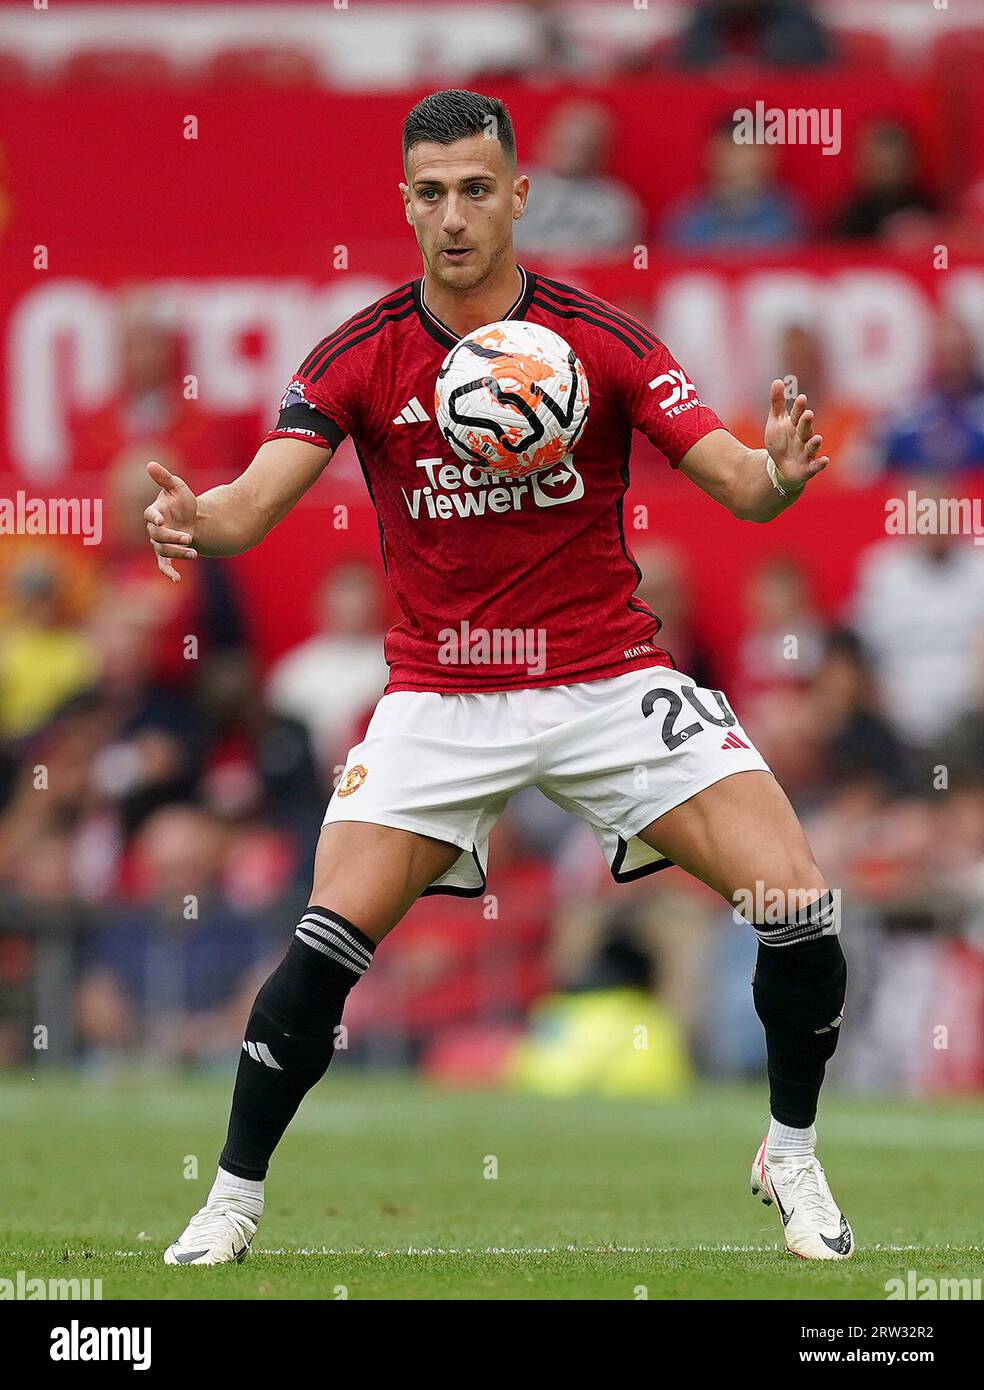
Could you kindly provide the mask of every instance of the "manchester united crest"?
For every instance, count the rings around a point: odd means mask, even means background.
[[[360,788],[367,778],[367,770],[363,765],[358,764],[346,770],[337,786],[337,793],[338,797],[348,796]]]

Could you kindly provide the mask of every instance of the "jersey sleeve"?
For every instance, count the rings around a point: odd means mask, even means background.
[[[623,406],[632,426],[645,434],[675,468],[692,446],[711,431],[725,427],[715,411],[702,401],[697,388],[664,344],[658,342],[641,355],[621,350],[617,369],[622,392]]]
[[[277,423],[265,436],[263,442],[283,438],[295,438],[335,450],[344,438],[352,433],[357,423],[357,403],[356,380],[350,353],[336,360],[320,344],[308,356],[292,378],[281,400]]]

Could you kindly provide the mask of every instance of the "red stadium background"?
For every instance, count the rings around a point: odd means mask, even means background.
[[[98,489],[99,457],[70,455],[69,424],[73,411],[98,410],[120,389],[110,330],[118,292],[144,285],[174,314],[204,408],[225,423],[239,467],[270,420],[285,379],[310,345],[361,304],[417,272],[416,252],[399,203],[399,127],[409,103],[421,92],[361,96],[319,91],[253,92],[202,86],[106,90],[64,81],[56,90],[0,89],[6,218],[0,298],[4,391],[0,407],[0,470],[63,493]],[[785,323],[806,321],[823,337],[832,358],[835,390],[878,426],[904,410],[920,380],[924,337],[937,304],[970,309],[972,324],[984,335],[984,256],[960,249],[946,271],[924,239],[891,251],[812,245],[795,253],[683,255],[649,245],[640,256],[547,267],[652,321],[728,420],[764,417],[762,385],[781,369],[778,334]],[[804,520],[824,542],[803,554],[825,606],[836,609],[851,588],[854,556],[883,529],[885,488],[833,469],[795,514],[753,534],[678,482],[641,437],[636,444],[628,515],[629,545],[656,536],[681,543],[692,558],[697,600],[707,638],[718,646],[727,670],[739,625],[734,577],[764,553],[796,549]],[[611,167],[654,210],[667,206],[694,184],[703,138],[724,112],[762,100],[770,107],[797,103],[798,79],[768,73],[714,82],[670,73],[599,88],[558,84],[543,92],[500,82],[520,134],[520,150],[533,148],[546,114],[573,94],[599,98],[614,114],[619,132]],[[309,595],[327,564],[374,551],[376,525],[359,478],[338,460],[302,506],[239,570],[264,664],[295,644],[309,628]],[[954,169],[953,109],[969,93],[941,60],[931,71],[863,83],[851,72],[813,78],[811,101],[842,110],[845,149],[866,120],[891,117],[910,125],[937,193],[971,175],[963,160]],[[811,146],[780,149],[780,176],[798,191],[818,226],[849,190],[851,164]],[[295,604],[283,612],[276,580],[289,556]],[[325,518],[339,501],[350,509],[348,530],[328,531]],[[971,133],[984,139],[984,101],[977,83]],[[195,486],[207,484],[209,471],[191,467]],[[184,138],[189,116],[197,123],[194,140]],[[39,246],[46,249],[45,269],[35,268]]]

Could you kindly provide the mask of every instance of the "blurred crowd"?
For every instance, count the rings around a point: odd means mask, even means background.
[[[825,449],[839,464],[830,474],[830,485],[864,485],[879,477],[954,477],[984,469],[984,364],[981,347],[969,327],[970,317],[941,311],[926,345],[923,382],[911,400],[862,403],[838,393],[830,383],[834,375],[822,327],[806,317],[788,323],[776,347],[776,367],[795,379],[823,423]],[[93,410],[73,412],[71,420],[73,466],[83,473],[108,473],[112,480],[106,505],[112,517],[119,517],[140,498],[142,463],[152,456],[198,475],[226,478],[239,471],[265,426],[260,418],[210,415],[199,400],[188,399],[182,388],[181,347],[177,333],[139,291],[122,297],[120,316],[120,389],[113,399]],[[757,405],[728,419],[735,436],[757,444],[763,424]],[[119,564],[128,570],[142,565],[141,535],[132,535],[127,550],[121,533],[115,542]],[[563,273],[562,259],[549,252],[531,253],[530,265]],[[633,302],[627,309],[645,314],[645,306]],[[221,603],[220,595],[208,595],[209,603]],[[112,521],[118,532],[125,523]]]
[[[576,97],[557,104],[538,139],[529,171],[532,187],[527,213],[517,227],[517,240],[524,249],[576,257],[604,255],[649,243],[681,251],[750,250],[797,246],[812,241],[910,248],[932,244],[957,233],[961,241],[984,242],[984,181],[974,186],[950,207],[942,207],[925,182],[912,133],[903,122],[879,118],[865,123],[856,140],[853,155],[853,186],[847,198],[819,219],[812,217],[795,190],[779,178],[777,145],[736,141],[733,115],[724,113],[708,132],[692,191],[666,209],[645,208],[631,188],[608,171],[616,129],[610,113],[600,101]]]
[[[965,78],[980,67],[984,15],[970,9],[928,29],[921,0],[896,0],[899,23],[893,24],[887,9],[857,3],[854,12],[816,0],[653,0],[638,9],[660,13],[657,30],[622,21],[621,7],[600,0],[591,14],[556,0],[529,0],[504,7],[500,30],[516,42],[490,46],[496,56],[481,60],[481,22],[472,43],[454,43],[455,26],[469,23],[468,11],[450,4],[437,22],[445,43],[425,43],[427,16],[420,11],[421,31],[408,41],[406,83],[484,87],[517,78],[546,90],[567,83],[604,83],[648,73],[703,73],[720,79],[721,109],[694,158],[694,186],[672,207],[643,207],[637,192],[609,171],[615,127],[603,100],[560,99],[531,152],[536,179],[528,215],[519,228],[523,248],[569,256],[601,255],[643,243],[694,251],[799,245],[811,239],[918,248],[942,242],[952,247],[984,244],[984,175],[977,156],[930,161],[904,117],[885,113],[866,122],[845,153],[853,167],[853,187],[835,205],[813,214],[777,173],[777,146],[767,143],[737,144],[733,138],[734,97],[749,74],[773,71],[798,76],[841,72],[875,83],[879,73],[934,71],[948,87],[941,94],[949,143],[962,150],[968,135]],[[0,52],[0,85],[61,80],[79,87],[163,85],[195,77],[223,85],[281,90],[332,82],[318,58],[315,30],[302,43],[293,25],[282,25],[284,37],[244,43],[221,24],[213,36],[202,13],[203,63],[170,65],[163,45],[134,48],[100,30],[87,40],[84,18],[59,40],[59,67],[37,66],[32,51],[18,51],[14,32]],[[195,50],[196,27],[175,26],[173,41],[185,55]],[[901,65],[892,43],[908,34],[909,42]],[[252,30],[264,34],[262,14],[253,14]],[[347,39],[345,29],[331,36],[336,46]],[[416,8],[408,6],[405,21],[412,26]]]
[[[314,595],[308,638],[260,670],[244,595],[227,561],[188,564],[180,587],[161,582],[147,545],[141,513],[154,494],[143,464],[152,455],[193,476],[187,454],[209,439],[209,422],[167,405],[173,355],[147,342],[162,327],[124,317],[128,396],[76,428],[114,453],[107,470],[105,535],[95,560],[67,541],[8,537],[0,570],[0,1062],[30,1058],[33,1027],[43,1022],[45,1050],[93,1065],[141,1056],[203,1066],[230,1057],[256,984],[281,952],[306,893],[323,806],[387,679],[381,644],[389,604],[375,559],[330,564]],[[849,601],[836,612],[822,609],[796,554],[765,560],[742,578],[740,658],[726,685],[744,723],[796,804],[829,880],[843,891],[855,977],[856,1021],[837,1064],[863,1084],[975,1086],[984,1083],[978,1012],[984,1003],[984,550],[969,536],[884,536],[860,555]],[[747,996],[755,940],[707,890],[675,871],[615,888],[587,830],[533,791],[516,797],[494,836],[490,896],[476,904],[433,898],[418,906],[379,958],[352,1008],[377,1054],[465,1078],[499,1073],[529,1014],[552,1000],[591,999],[591,1008],[659,1006],[660,1061],[679,1058],[669,1075],[638,1074],[624,1087],[682,1084],[692,1064],[716,1074],[755,1073],[762,1065],[760,1032]],[[688,554],[652,538],[636,546],[643,598],[663,617],[665,644],[699,683],[716,688],[724,678],[692,597]],[[894,430],[885,461],[929,497],[956,456],[940,452],[930,417],[955,390],[981,387],[968,336],[949,321],[941,324],[937,392]],[[944,985],[964,1025],[961,1046],[934,1051],[924,1036]],[[813,338],[801,329],[789,339],[790,360],[827,415]],[[576,1043],[584,1019],[564,1006],[562,1030],[549,1010],[545,1037],[570,1036],[571,1058],[598,1054]],[[535,1086],[564,1073],[535,1053],[518,1071]],[[899,1046],[899,1016],[914,1030],[911,1050]]]
[[[411,41],[401,69],[378,53],[374,81],[384,86],[396,71],[405,83],[414,73],[423,81],[481,76],[520,77],[541,82],[567,78],[611,80],[644,72],[676,70],[716,73],[755,65],[789,71],[834,69],[846,65],[925,61],[934,18],[923,13],[922,0],[894,0],[891,8],[871,5],[867,0],[645,0],[628,16],[608,0],[571,5],[563,0],[505,0],[495,5],[495,25],[487,26],[494,0],[478,0],[470,7],[434,5],[405,7],[405,33]],[[70,32],[61,36],[54,61],[44,48],[17,47],[18,30],[11,29],[1,56],[0,79],[146,83],[190,78],[283,88],[331,83],[351,69],[324,52],[325,34],[336,51],[358,39],[345,25],[321,26],[318,11],[303,0],[285,0],[273,17],[243,0],[250,24],[230,23],[204,9],[185,19],[179,43],[152,45],[144,35],[152,31],[144,13],[119,20],[128,0],[104,0],[103,9],[118,11],[115,37],[102,25],[87,26],[88,16],[78,16]],[[934,32],[960,35],[980,22],[974,0],[965,0],[949,27]],[[411,42],[422,34],[431,39],[426,45]],[[942,3],[931,6],[937,13],[949,7]]]

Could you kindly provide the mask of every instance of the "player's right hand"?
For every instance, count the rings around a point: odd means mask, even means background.
[[[198,553],[192,546],[197,515],[197,499],[186,482],[153,460],[147,464],[147,473],[160,489],[158,497],[144,512],[148,534],[157,557],[158,568],[173,582],[180,582],[180,576],[171,561],[176,558],[195,559]]]

